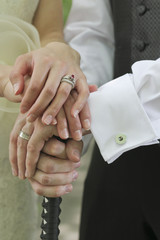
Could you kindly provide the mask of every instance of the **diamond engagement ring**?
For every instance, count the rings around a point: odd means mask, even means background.
[[[69,83],[72,87],[73,88],[74,88],[76,81],[74,77],[74,75],[66,75],[61,79],[61,83],[64,82],[65,82]]]
[[[20,137],[23,139],[27,140],[28,142],[30,138],[30,135],[22,131],[20,131],[19,136]]]

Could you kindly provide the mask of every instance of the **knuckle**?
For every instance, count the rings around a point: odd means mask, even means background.
[[[55,154],[58,150],[58,145],[56,143],[55,141],[55,143],[52,147],[52,151],[51,149],[52,154]]]
[[[53,164],[52,165],[48,163],[49,164],[46,164],[45,168],[45,172],[49,174],[52,173],[54,173],[54,169],[55,171]]]
[[[27,151],[29,151],[31,153],[35,153],[36,149],[35,145],[29,143],[27,146]]]
[[[55,187],[54,193],[55,197],[57,197],[61,196],[62,192],[60,188],[61,187]]]
[[[66,119],[58,119],[58,123],[57,126],[59,130],[63,130],[63,129],[67,128],[67,123]]]
[[[87,79],[83,72],[81,71],[79,75],[79,79],[81,79],[86,83],[87,83]]]
[[[34,190],[35,190],[35,191],[38,195],[43,196],[44,195],[44,191],[43,190],[40,186],[36,186]]]
[[[53,97],[55,94],[55,89],[51,87],[49,88],[48,86],[45,90],[45,94],[50,97]]]
[[[12,166],[14,166],[18,163],[17,162],[16,158],[12,157],[11,158],[10,156],[9,161]]]
[[[49,56],[44,56],[42,62],[43,60],[43,64],[48,65],[50,65],[52,61],[52,58]]]
[[[19,73],[18,72],[14,70],[14,71],[11,72],[9,76],[9,77],[11,80],[16,79],[19,77]]]
[[[74,132],[77,131],[81,130],[81,126],[79,122],[80,121],[76,121],[76,119],[73,124],[70,125],[70,131]]]
[[[16,60],[16,64],[18,62],[20,62],[25,59],[25,58],[27,54],[22,54],[24,55],[19,55]]]
[[[70,184],[73,180],[72,173],[73,175],[72,171],[70,174],[69,172],[66,176],[66,179],[65,184]]]
[[[66,62],[61,60],[57,60],[56,64],[60,70],[62,70],[66,68],[67,64]]]
[[[52,155],[56,154],[55,155],[60,152],[62,151],[62,146],[63,148],[62,144],[61,144],[56,141],[55,141],[53,146],[52,147],[51,151]]]
[[[12,144],[16,144],[17,142],[17,136],[15,136],[12,132],[10,135],[10,143]]]
[[[34,83],[35,84],[32,83],[31,87],[30,85],[30,91],[34,93],[38,91],[39,87],[38,88],[38,84]]]
[[[28,169],[32,169],[33,167],[33,162],[29,159],[26,164],[26,166]]]
[[[19,137],[17,143],[18,148],[23,149],[25,144],[23,140]]]
[[[42,186],[43,185],[48,185],[50,182],[50,177],[46,175],[43,175],[41,179]]]
[[[24,107],[29,108],[31,104],[29,100],[29,99],[24,98],[24,100],[22,100],[21,108],[22,107],[23,108]]]
[[[16,65],[22,62],[22,60],[23,62],[26,56],[26,54],[22,54],[24,55],[21,55],[16,58],[15,65]]]
[[[89,97],[89,93],[90,94],[88,89],[84,89],[83,91],[83,95],[88,98]]]
[[[69,94],[69,92],[68,88],[64,87],[62,87],[60,91],[60,93],[63,97],[67,98]]]

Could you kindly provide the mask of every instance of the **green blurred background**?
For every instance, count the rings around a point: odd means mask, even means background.
[[[64,21],[64,25],[66,21],[71,7],[72,1],[73,0],[63,0],[63,9]]]

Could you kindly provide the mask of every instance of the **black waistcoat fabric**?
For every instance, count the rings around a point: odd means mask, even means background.
[[[115,41],[116,46],[114,72],[116,77],[120,76],[128,72],[131,72],[131,66],[135,61],[149,59],[154,60],[160,57],[160,0],[110,0],[112,8],[113,14],[114,25]]]

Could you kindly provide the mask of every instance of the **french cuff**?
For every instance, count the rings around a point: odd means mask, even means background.
[[[111,163],[119,157],[123,153],[129,150],[148,143],[157,143],[157,137],[155,132],[148,117],[141,104],[132,82],[132,74],[127,74],[106,84],[99,88],[97,92],[91,93],[89,99],[89,105],[92,119],[91,128],[92,133],[99,147],[101,153],[105,161]]]

